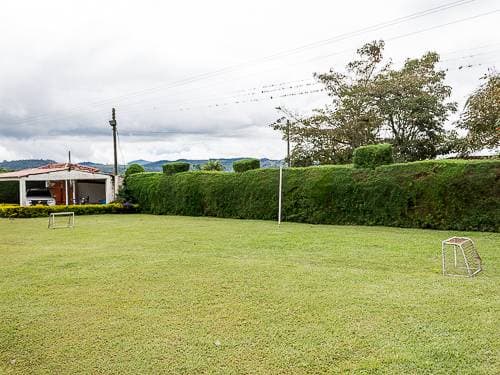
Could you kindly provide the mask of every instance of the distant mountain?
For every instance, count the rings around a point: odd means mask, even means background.
[[[174,161],[166,160],[161,160],[159,161],[151,162],[143,165],[146,171],[155,171],[157,172],[162,171],[162,166],[165,164]],[[239,157],[237,158],[227,158],[229,159],[222,158],[216,159],[218,158],[210,159],[211,160],[219,160],[224,167],[225,171],[231,171],[233,170],[232,166],[233,162],[247,158],[243,157]],[[267,168],[278,167],[281,161],[264,158],[260,159],[262,168]],[[177,161],[187,162],[191,164],[193,169],[204,164],[209,160],[207,159],[178,159]]]
[[[135,160],[128,163],[130,164],[128,165],[133,164],[145,165],[153,162],[145,160],[141,159],[138,159],[140,160]]]
[[[50,164],[56,162],[54,160],[46,159],[27,159],[23,160],[18,160],[6,161],[0,162],[0,168],[11,170],[19,170],[23,169],[36,168],[45,165]]]
[[[79,162],[78,164],[99,169],[101,172],[106,173],[112,174],[113,172],[113,165],[111,164],[104,164],[87,161],[85,162]],[[118,170],[119,174],[123,174],[127,167],[128,166],[123,165],[118,165]]]
[[[157,161],[135,160],[127,164],[139,164],[143,166],[146,171],[154,172],[158,172],[162,171],[162,166],[167,163],[177,161],[187,162],[191,164],[193,169],[205,163],[209,160],[207,159],[180,159],[176,160],[161,160]],[[36,159],[31,159],[27,160],[22,160],[6,161],[0,162],[0,168],[11,170],[17,170],[30,168],[34,168],[56,162],[52,160]],[[105,173],[113,173],[113,164],[105,164],[88,161],[78,163],[78,164],[96,168]],[[227,171],[232,171],[232,165],[235,160],[247,159],[243,157],[236,158],[230,158],[226,159],[222,158],[218,159],[210,159],[213,160],[219,160]],[[260,159],[262,168],[267,168],[278,167],[281,161],[264,158]],[[119,165],[118,168],[120,174],[126,170],[127,166],[123,165]]]

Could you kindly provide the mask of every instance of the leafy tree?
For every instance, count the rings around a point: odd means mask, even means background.
[[[145,170],[142,165],[136,164],[131,164],[127,169],[125,172],[125,178],[133,174],[144,172]]]
[[[445,71],[436,69],[436,65],[439,61],[439,55],[430,51],[418,59],[407,59],[403,67],[399,70],[388,70],[380,74],[372,84],[372,90],[378,112],[383,120],[382,134],[387,134],[387,140],[393,144],[396,158],[401,161],[411,161],[434,158],[441,153],[447,138],[444,125],[448,118],[450,113],[456,111],[456,103],[447,101],[451,94],[451,87],[444,84]]]
[[[129,166],[125,172],[125,177],[123,181],[123,183],[118,192],[117,199],[118,202],[132,202],[134,199],[132,195],[128,186],[128,177],[134,174],[144,172],[145,170],[141,165],[137,164],[134,163]]]
[[[332,103],[322,108],[313,110],[312,116],[302,117],[285,108],[277,108],[284,116],[271,125],[274,129],[282,132],[285,139],[289,131],[290,140],[294,146],[291,153],[292,165],[301,166],[316,164],[344,163],[351,161],[353,150],[359,146],[376,142],[381,124],[381,119],[374,106],[374,102],[368,89],[370,83],[379,72],[388,68],[381,65],[384,43],[380,41],[367,44],[358,50],[359,59],[347,64],[346,73],[341,73],[331,70],[327,73],[314,75],[319,81],[325,85],[325,90],[332,99]]]
[[[201,166],[201,170],[206,171],[224,171],[224,167],[220,161],[218,160],[209,160],[208,162]]]
[[[464,140],[464,152],[479,150],[486,148],[494,149],[500,147],[500,73],[491,72],[484,77],[485,81],[475,92],[471,94],[466,103],[465,108],[458,123],[459,127],[468,131],[468,133]]]
[[[436,68],[439,57],[436,53],[428,53],[418,59],[407,59],[401,70],[393,69],[391,62],[383,63],[384,41],[375,41],[366,44],[357,51],[359,58],[347,64],[345,73],[332,71],[314,76],[325,86],[325,90],[333,101],[323,108],[314,110],[311,116],[303,117],[287,109],[278,108],[283,116],[271,125],[274,129],[282,132],[285,139],[289,136],[294,146],[291,155],[294,165],[342,163],[351,161],[354,148],[364,145],[383,142],[393,143],[396,160],[405,161],[433,158],[442,151],[446,140],[444,124],[450,113],[456,110],[456,103],[446,103],[451,94],[451,88],[444,84],[445,72]]]

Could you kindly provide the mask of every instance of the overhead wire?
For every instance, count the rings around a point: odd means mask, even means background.
[[[203,73],[165,84],[102,100],[89,103],[90,106],[103,105],[150,92],[165,89],[170,89],[216,76],[259,63],[266,62],[301,52],[310,49],[315,48],[344,40],[370,32],[397,25],[412,20],[447,10],[477,1],[478,0],[461,0],[448,3],[387,21],[339,35],[330,38],[296,47],[292,49],[280,52],[267,56],[255,59],[242,63],[222,68],[209,72]],[[18,125],[34,119],[50,115],[41,114],[41,115],[29,117],[16,124]],[[86,107],[75,108],[75,110],[88,108]]]

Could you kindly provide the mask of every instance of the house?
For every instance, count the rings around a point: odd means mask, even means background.
[[[48,188],[57,204],[65,205],[83,203],[109,203],[113,201],[115,197],[113,183],[113,176],[101,173],[97,168],[68,163],[56,163],[34,168],[4,173],[0,173],[0,183],[7,181],[19,181],[19,202],[21,206],[28,206],[27,193],[28,189],[39,189]]]

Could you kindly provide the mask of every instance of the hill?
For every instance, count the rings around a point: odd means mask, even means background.
[[[173,160],[162,160],[158,161],[152,162],[146,164],[142,164],[146,171],[161,171],[163,165],[169,162],[173,162]],[[233,162],[243,159],[247,159],[244,157],[239,157],[237,158],[227,158],[229,159],[222,158],[216,159],[218,158],[210,159],[211,160],[218,160],[223,164],[225,171],[233,171],[232,166]],[[279,166],[280,160],[273,160],[265,158],[260,159],[262,168],[266,168],[275,167]],[[206,163],[209,159],[180,159],[175,161],[189,162],[193,167],[199,166]]]
[[[16,160],[6,161],[0,162],[0,168],[8,170],[18,170],[32,168],[36,168],[45,165],[50,164],[56,162],[54,160],[46,159],[26,159],[22,160]]]
[[[142,165],[146,171],[157,172],[162,171],[162,166],[167,163],[177,161],[181,161],[190,163],[194,167],[204,164],[209,160],[207,159],[187,159],[169,160],[149,161],[140,159],[132,161],[128,165],[136,163]],[[30,168],[34,168],[55,162],[54,160],[46,159],[27,159],[25,160],[17,160],[0,162],[0,169],[11,170],[17,170]],[[113,173],[113,164],[105,164],[88,161],[84,162],[80,162],[81,165],[97,168],[105,173]],[[232,171],[232,165],[234,161],[245,159],[244,157],[240,157],[236,158],[230,158],[210,159],[213,160],[218,160],[223,164],[225,171]],[[274,160],[266,158],[260,159],[262,168],[278,167],[280,163],[280,160]],[[127,166],[125,165],[119,165],[118,169],[120,174],[126,170]]]

